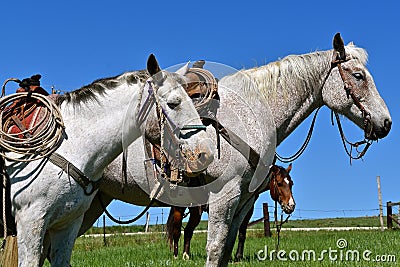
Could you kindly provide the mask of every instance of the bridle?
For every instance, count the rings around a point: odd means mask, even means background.
[[[340,76],[342,80],[344,85],[344,89],[348,98],[351,97],[356,107],[362,112],[364,131],[368,130],[368,126],[372,125],[370,113],[365,109],[360,100],[357,96],[354,91],[355,86],[351,80],[347,78],[344,72],[343,68],[341,64],[346,62],[350,60],[350,58],[346,58],[345,54],[342,59],[338,51],[334,50],[333,55],[333,59],[329,70],[327,74],[321,87],[322,88],[325,86],[326,82],[332,71],[336,67],[338,68]],[[344,148],[346,152],[350,159],[350,164],[353,159],[357,160],[362,158],[365,154],[369,148],[372,143],[372,140],[363,138],[364,140],[356,142],[350,142],[345,136],[341,125],[340,118],[338,113],[332,110],[331,117],[332,125],[334,124],[333,119],[333,115],[335,117]],[[278,160],[284,163],[288,163],[292,162],[301,156],[305,150],[310,141],[314,127],[316,118],[320,108],[318,108],[314,114],[310,128],[308,133],[306,139],[298,151],[289,157],[283,157],[276,153],[275,154]],[[366,144],[365,145],[362,151],[358,151],[359,146]],[[356,148],[357,155],[353,157],[353,148]],[[370,126],[371,130],[367,135],[370,136],[374,128]],[[346,144],[350,145],[350,149],[348,149]]]
[[[350,59],[342,58],[339,52],[334,51],[334,59],[331,64],[331,68],[328,74],[328,77],[333,68],[337,67],[341,78],[343,82],[347,98],[351,97],[351,98],[356,106],[362,113],[363,121],[364,131],[367,131],[369,125],[370,127],[370,131],[366,136],[371,136],[373,129],[371,119],[371,115],[365,108],[362,104],[359,97],[358,98],[354,91],[355,86],[351,80],[347,78],[345,74],[341,64],[348,61]],[[365,154],[372,143],[372,140],[363,138],[365,139],[355,143],[348,141],[344,134],[338,113],[332,110],[332,125],[333,123],[333,114],[337,122],[338,128],[341,136],[342,142],[346,152],[350,159],[350,164],[353,159],[357,160],[362,158]],[[358,151],[358,146],[365,144],[365,146],[362,151]],[[353,156],[352,153],[353,148],[355,148],[357,152],[357,156]],[[350,152],[348,148],[347,149],[346,143],[350,145]]]
[[[175,184],[182,182],[182,172],[185,168],[182,159],[184,157],[182,150],[182,144],[181,137],[185,135],[180,131],[185,130],[195,130],[197,131],[206,130],[206,126],[202,125],[185,125],[180,128],[176,126],[169,116],[164,108],[161,104],[157,94],[158,87],[150,80],[147,81],[148,89],[148,94],[146,99],[138,114],[138,120],[141,125],[144,121],[154,103],[156,106],[156,111],[159,129],[160,129],[160,144],[159,148],[160,152],[160,170],[162,177]],[[171,156],[165,152],[165,148],[172,146],[178,148]],[[170,177],[166,174],[167,164],[170,170]]]
[[[196,131],[206,130],[206,126],[202,125],[185,125],[179,129],[173,122],[161,104],[157,94],[158,88],[150,79],[147,82],[143,84],[140,91],[138,105],[136,108],[137,120],[139,125],[143,124],[151,111],[154,104],[156,105],[156,113],[161,136],[160,137],[161,140],[159,148],[160,152],[160,176],[170,182],[171,187],[178,184],[183,181],[182,172],[184,167],[181,160],[183,156],[182,149],[182,143],[180,139],[182,136],[181,130],[198,130]],[[138,215],[131,219],[125,221],[117,219],[108,212],[100,194],[97,194],[101,207],[108,217],[114,222],[118,224],[130,224],[136,221],[142,217],[155,202],[156,198],[152,196],[146,207]],[[179,148],[179,151],[175,151],[175,155],[171,155],[178,158],[178,164],[172,164],[172,159],[168,160],[165,150],[164,134],[168,135],[168,140],[172,142],[175,146]],[[122,192],[124,192],[124,184],[127,183],[127,151],[124,149],[122,163]],[[148,86],[148,94],[143,104],[141,104],[144,91],[147,84]],[[156,170],[157,160],[153,152],[151,160],[153,165],[153,169]],[[158,195],[162,188],[162,182],[160,184],[153,195]],[[167,163],[170,170],[170,176],[167,175]],[[151,144],[155,147],[159,146]]]
[[[281,213],[281,217],[279,222],[278,219],[278,208],[277,206],[278,202],[281,203],[281,196],[279,193],[279,188],[277,180],[276,182],[276,177],[277,175],[273,172],[271,172],[271,176],[270,183],[274,183],[270,187],[270,192],[272,192],[272,188],[274,191],[276,195],[277,193],[278,197],[277,199],[273,199],[275,204],[274,207],[274,220],[276,228],[277,233],[277,237],[276,250],[277,252],[279,250],[280,238],[280,234],[283,224],[287,223],[291,215],[292,214],[288,214],[285,220],[283,218],[283,213]]]

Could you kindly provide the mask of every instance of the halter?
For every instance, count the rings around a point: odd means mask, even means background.
[[[184,135],[180,132],[183,130],[195,130],[197,131],[206,130],[206,126],[202,125],[184,125],[179,129],[167,114],[167,113],[161,104],[159,99],[156,93],[157,92],[157,88],[152,81],[147,81],[148,87],[148,95],[142,107],[138,113],[138,122],[143,123],[146,116],[149,112],[151,107],[155,101],[156,107],[156,111],[161,137],[160,149],[161,177],[166,178],[171,182],[175,184],[182,182],[182,172],[184,168],[181,158],[184,157],[182,151],[182,144],[181,137]],[[165,144],[164,136],[166,133],[169,141],[173,143],[175,147],[179,148],[179,152],[177,150],[173,156],[178,158],[178,164],[169,164],[176,160],[174,159],[169,163],[167,157],[165,150],[166,145]],[[166,171],[166,166],[168,162],[171,173],[170,177],[167,176]],[[153,160],[153,164],[156,164],[155,160]],[[166,160],[163,160],[165,156]],[[177,135],[177,130],[179,131]]]
[[[351,59],[341,58],[340,53],[334,50],[333,60],[331,64],[331,68],[328,74],[328,77],[333,68],[337,67],[339,71],[340,76],[344,84],[344,89],[346,92],[347,98],[351,97],[354,103],[357,107],[362,113],[364,129],[365,132],[370,124],[372,128],[368,134],[370,136],[373,130],[370,113],[367,111],[360,101],[359,97],[357,97],[354,91],[354,85],[352,81],[347,78],[344,72],[341,64],[350,60]],[[333,114],[334,114],[345,150],[347,154],[350,158],[350,164],[353,159],[357,160],[363,157],[372,143],[372,140],[365,139],[361,141],[353,143],[347,140],[345,136],[340,122],[340,118],[337,112],[332,111],[332,125],[333,123]],[[366,144],[362,151],[358,151],[358,146]],[[357,156],[353,156],[352,153],[353,148],[355,148],[358,154]],[[346,143],[350,145],[350,151],[347,149]],[[336,58],[334,57],[336,53]],[[324,83],[325,85],[326,78]]]
[[[371,120],[371,115],[365,108],[362,104],[359,99],[356,95],[354,91],[354,85],[352,81],[347,78],[344,72],[341,64],[350,60],[350,58],[346,59],[347,58],[342,59],[339,52],[334,51],[333,58],[330,68],[321,88],[324,87],[327,80],[330,75],[332,70],[336,67],[338,68],[340,76],[343,82],[347,97],[351,97],[354,103],[357,107],[362,113],[364,127],[364,131],[367,129],[368,125],[372,125]],[[350,157],[350,164],[353,159],[357,160],[362,158],[365,154],[372,143],[372,140],[365,139],[361,141],[355,143],[348,141],[344,134],[338,113],[332,110],[331,116],[331,120],[333,125],[333,115],[335,115],[339,131],[346,154]],[[289,157],[283,157],[276,153],[275,154],[278,160],[284,163],[288,163],[292,162],[301,156],[305,150],[310,141],[314,127],[317,115],[320,108],[318,108],[315,113],[308,133],[306,139],[298,151]],[[354,147],[358,155],[353,157],[352,153]],[[362,145],[365,144],[365,146],[362,151],[357,150]],[[346,143],[350,145],[350,152],[348,148],[347,149]],[[372,132],[373,128],[371,127],[369,134],[369,136]]]
[[[292,214],[288,214],[285,220],[283,220],[283,214],[281,214],[281,217],[279,222],[278,219],[278,210],[277,203],[280,202],[281,198],[278,188],[279,188],[276,179],[276,175],[273,171],[271,174],[270,184],[272,181],[273,183],[273,188],[278,195],[278,200],[274,200],[274,220],[276,228],[277,233],[277,237],[276,250],[277,252],[279,250],[280,238],[280,234],[283,224],[287,223],[291,215]],[[272,192],[271,190],[271,186],[270,189],[271,193]]]

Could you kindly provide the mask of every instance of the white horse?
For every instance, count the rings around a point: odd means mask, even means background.
[[[392,121],[388,110],[377,90],[372,77],[366,67],[367,57],[366,51],[351,44],[345,47],[339,35],[334,38],[334,49],[301,55],[293,55],[267,65],[247,70],[222,78],[219,82],[220,105],[217,116],[218,120],[228,129],[244,139],[260,156],[266,167],[271,163],[274,150],[271,138],[275,138],[270,128],[270,120],[273,120],[276,130],[276,144],[278,145],[303,121],[316,109],[325,105],[334,111],[344,115],[365,131],[365,138],[372,140],[385,137],[389,133]],[[255,174],[247,159],[221,138],[221,158],[213,161],[207,169],[207,175],[212,179],[219,180],[223,187],[215,192],[210,192],[207,249],[207,266],[226,266],[230,258],[240,223],[254,203],[255,193],[248,189]],[[122,194],[120,177],[121,159],[110,164],[106,169],[99,193],[107,205],[113,198],[139,205],[146,205],[150,202],[148,195],[138,184],[146,182],[142,161],[133,160],[128,163],[132,169],[142,169],[129,177]],[[101,206],[96,199],[86,214],[81,233],[88,229],[102,213]],[[344,83],[351,85],[355,100],[345,94]],[[144,154],[142,144],[138,141],[132,144],[135,152]],[[208,126],[207,131],[210,135],[215,135],[215,130]],[[259,190],[266,187],[266,181],[257,189]],[[339,72],[340,67],[343,73],[344,81]],[[254,82],[249,82],[249,77]],[[271,118],[266,117],[271,113]]]
[[[95,194],[86,194],[91,188],[82,188],[73,178],[68,169],[72,169],[72,164],[93,182],[101,179],[104,170],[123,150],[123,143],[128,144],[142,135],[142,126],[138,119],[138,115],[144,106],[143,100],[149,97],[157,102],[167,120],[182,136],[175,149],[181,149],[181,153],[186,156],[186,152],[202,159],[205,167],[213,160],[212,143],[205,131],[190,128],[194,125],[202,125],[199,116],[181,84],[183,80],[182,75],[187,71],[187,65],[177,72],[181,74],[161,71],[155,58],[152,54],[147,61],[147,71],[128,72],[116,77],[98,80],[87,86],[59,97],[58,102],[65,125],[65,138],[56,152],[70,162],[67,168],[60,168],[47,159],[30,162],[8,162],[7,171],[10,177],[12,212],[16,221],[18,237],[18,258],[19,266],[39,266],[43,264],[42,252],[51,242],[51,248],[49,256],[52,266],[69,266],[73,246],[85,212],[89,207]],[[150,114],[146,124],[157,124],[157,118],[150,109],[145,111]],[[160,140],[160,130],[157,134],[151,134]]]

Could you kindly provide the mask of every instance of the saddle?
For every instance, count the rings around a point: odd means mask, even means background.
[[[211,124],[210,119],[216,120],[216,116],[217,110],[219,106],[218,83],[217,79],[213,75],[210,71],[203,69],[205,62],[203,59],[194,63],[192,68],[189,68],[188,72],[184,75],[187,80],[187,86],[186,91],[188,95],[192,100],[203,122],[203,124],[207,126]]]
[[[19,98],[15,100],[9,105],[1,109],[2,117],[1,119],[3,132],[21,138],[31,138],[39,129],[34,126],[46,119],[46,113],[44,104],[39,100],[31,97],[32,93],[40,94],[46,96],[50,95],[40,86],[40,81],[41,75],[37,74],[18,82],[20,87],[16,91],[16,93],[21,93],[26,92],[27,94],[26,98]]]

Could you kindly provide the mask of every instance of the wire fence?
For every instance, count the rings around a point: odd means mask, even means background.
[[[379,208],[357,209],[328,209],[324,210],[318,209],[306,209],[296,208],[292,214],[290,220],[306,220],[332,218],[341,218],[345,220],[346,218],[363,217],[379,216]],[[145,215],[135,222],[129,225],[145,225],[147,220],[149,225],[165,225],[169,216],[170,208],[165,207],[163,208],[150,208],[148,212],[148,217]],[[113,223],[106,215],[105,222],[103,220],[103,215],[95,222],[94,227],[103,227],[103,222],[107,226],[118,226],[118,224]],[[256,205],[251,221],[259,219],[263,217],[263,208]],[[124,215],[119,215],[113,214],[114,217],[119,220],[128,220],[136,216],[138,214]],[[274,205],[268,205],[268,209],[270,221],[274,220]],[[400,219],[400,213],[399,206],[393,206],[393,215]],[[202,220],[208,220],[208,214],[204,212],[202,215]],[[386,216],[386,204],[383,206],[384,216]],[[189,216],[185,216],[184,222],[188,221]],[[278,214],[282,214],[280,208],[278,208]]]

